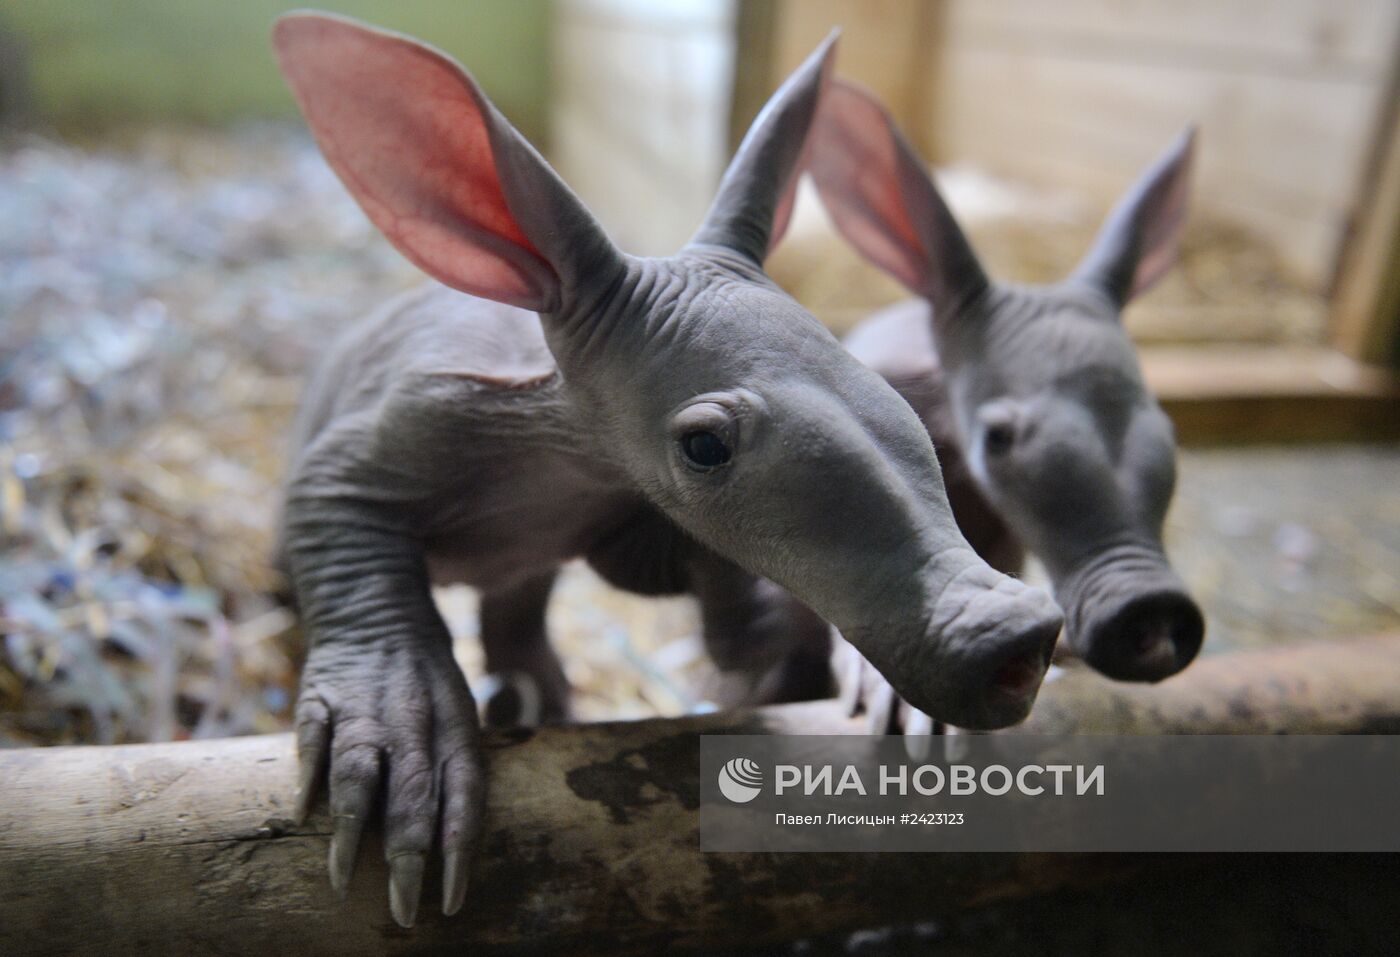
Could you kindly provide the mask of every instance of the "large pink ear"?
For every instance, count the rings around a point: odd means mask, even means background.
[[[818,115],[808,166],[825,205],[839,231],[865,257],[935,305],[935,314],[954,311],[959,302],[986,286],[987,281],[976,256],[933,183],[926,168],[880,104],[872,96],[852,84],[839,80],[832,83]]]
[[[503,119],[461,67],[444,54],[414,40],[332,16],[296,12],[277,20],[272,41],[279,64],[327,161],[378,228],[407,257],[433,277],[462,291],[535,311],[554,312],[585,256],[615,253],[593,218],[523,138]]]
[[[811,145],[811,129],[828,82],[838,34],[834,31],[778,89],[755,119],[727,169],[704,223],[690,242],[703,245],[719,245],[739,252],[760,265],[781,239],[790,221],[798,182]]]
[[[1120,200],[1106,219],[1090,251],[1075,271],[1075,277],[1097,284],[1120,307],[1155,284],[1175,263],[1188,206],[1196,136],[1196,127],[1189,127],[1181,133],[1171,145]]]

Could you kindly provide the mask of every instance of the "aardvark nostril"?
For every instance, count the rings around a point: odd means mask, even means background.
[[[997,708],[1015,706],[1018,711],[1028,709],[1048,667],[1062,621],[1061,613],[1044,594],[1027,589],[1023,600],[1032,607],[1024,609],[1020,625],[1002,649],[1002,654],[987,674],[987,689]]]
[[[1173,621],[1163,618],[1149,618],[1137,622],[1133,627],[1134,634],[1129,637],[1140,671],[1149,674],[1153,673],[1170,674],[1176,670],[1177,645],[1174,635],[1176,629]]]
[[[1018,697],[1029,695],[1037,689],[1046,667],[1039,654],[1022,654],[1008,660],[997,667],[992,676],[993,691]]]
[[[928,647],[938,653],[937,667],[931,667],[923,689],[916,689],[913,696],[927,702],[921,709],[940,721],[969,730],[989,730],[1014,724],[1027,717],[1048,665],[1064,616],[1047,592],[988,570],[974,586],[964,579],[957,590],[945,588],[930,626]]]
[[[1122,680],[1157,681],[1177,673],[1193,660],[1200,648],[1204,632],[1204,622],[1199,609],[1189,597],[1179,592],[1165,592],[1140,597],[1132,600],[1094,631],[1089,661],[1110,677]]]

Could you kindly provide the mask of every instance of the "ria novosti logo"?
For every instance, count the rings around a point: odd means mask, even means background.
[[[733,803],[742,804],[750,802],[759,795],[763,784],[762,770],[757,763],[747,758],[741,757],[732,759],[722,766],[718,775],[718,785],[723,796]]]

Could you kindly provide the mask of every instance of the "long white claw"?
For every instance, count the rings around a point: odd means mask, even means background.
[[[906,752],[911,760],[922,762],[927,759],[932,749],[934,728],[932,718],[923,712],[911,708],[904,724],[904,743]]]
[[[945,729],[943,738],[944,742],[944,757],[946,762],[951,764],[965,759],[969,753],[971,743],[965,730],[948,725]]]
[[[450,917],[460,911],[465,901],[468,882],[467,868],[469,863],[465,854],[457,849],[446,849],[444,853],[444,873],[443,914]]]
[[[409,928],[414,925],[420,898],[425,867],[424,855],[416,853],[403,853],[395,856],[390,863],[390,905],[393,918],[401,927]]]

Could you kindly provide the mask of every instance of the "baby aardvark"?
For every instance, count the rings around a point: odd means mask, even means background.
[[[752,620],[769,606],[747,597],[777,584],[843,632],[915,708],[972,729],[1009,725],[1028,713],[1063,619],[1047,595],[993,570],[967,545],[952,516],[928,433],[911,407],[764,275],[761,262],[783,228],[832,55],[830,42],[799,68],[758,117],[726,173],[709,215],[691,243],[671,259],[639,259],[620,252],[577,199],[450,58],[417,42],[333,17],[298,13],[279,20],[273,36],[278,60],[327,159],[373,221],[400,250],[440,283],[395,302],[352,329],[330,351],[305,400],[285,501],[281,546],[311,643],[296,715],[302,771],[301,816],[324,775],[335,824],[329,859],[333,885],[346,888],[361,832],[382,792],[392,914],[401,925],[413,924],[429,850],[443,849],[445,913],[461,908],[485,787],[474,704],[430,595],[430,582],[468,582],[482,591],[482,632],[489,668],[505,671],[542,644],[544,598],[560,563],[583,555],[613,583],[646,593],[694,590],[712,631],[789,626]],[[728,588],[730,577],[748,581],[757,592]]]
[[[1187,205],[1195,133],[1186,131],[1124,196],[1105,222],[1091,251],[1068,279],[1051,286],[1012,286],[990,281],[920,161],[879,104],[857,88],[836,80],[824,99],[809,151],[811,173],[835,225],[858,250],[921,297],[892,306],[855,329],[845,342],[851,352],[890,381],[916,410],[934,438],[953,510],[968,541],[994,566],[1011,574],[1020,570],[1027,547],[1045,564],[1067,618],[1066,639],[1072,650],[1105,675],[1122,680],[1157,681],[1191,663],[1203,642],[1204,618],[1165,558],[1161,529],[1175,482],[1174,429],[1144,384],[1136,354],[1119,316],[1124,304],[1159,280],[1174,263]]]

